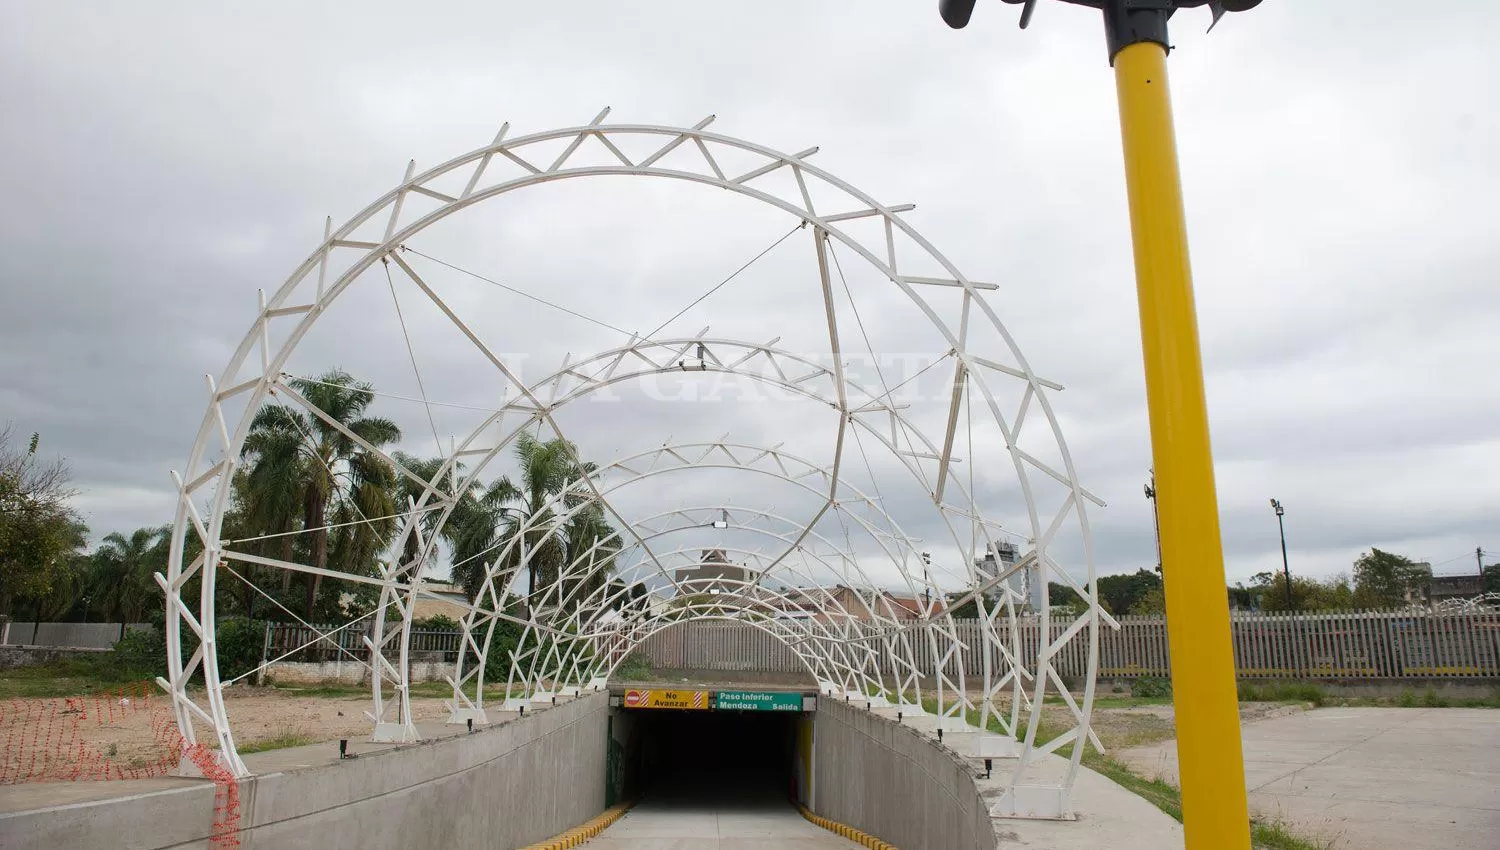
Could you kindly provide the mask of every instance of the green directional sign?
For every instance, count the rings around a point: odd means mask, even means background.
[[[796,692],[719,691],[715,693],[715,710],[765,711],[786,711],[801,712],[803,705],[803,694]]]

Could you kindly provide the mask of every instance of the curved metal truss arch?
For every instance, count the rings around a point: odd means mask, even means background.
[[[253,322],[218,378],[208,377],[209,401],[183,475],[173,474],[178,496],[167,574],[158,577],[167,598],[168,689],[184,737],[209,736],[232,774],[249,773],[236,747],[216,650],[215,583],[236,561],[380,588],[370,638],[373,736],[387,740],[414,740],[409,688],[411,623],[416,602],[427,595],[422,572],[441,562],[440,532],[464,494],[523,432],[543,428],[562,438],[557,411],[606,387],[675,372],[722,372],[825,407],[835,415],[832,459],[819,464],[772,445],[735,442],[664,443],[599,466],[554,496],[541,520],[484,554],[483,583],[464,616],[449,720],[486,722],[483,673],[491,636],[500,621],[516,622],[523,636],[510,660],[505,708],[601,687],[626,653],[660,630],[698,619],[750,624],[789,646],[827,694],[903,707],[903,717],[925,716],[923,688],[935,696],[936,723],[962,727],[970,708],[1000,723],[1000,736],[978,735],[975,754],[1014,755],[1012,809],[1026,787],[1055,793],[1061,811],[1083,752],[1075,745],[1061,775],[1039,781],[1032,767],[1045,754],[1090,735],[1098,627],[1112,622],[1097,601],[1088,507],[1103,503],[1082,487],[1048,394],[1062,387],[1037,375],[983,293],[996,287],[969,279],[901,216],[913,206],[884,204],[808,161],[817,148],[791,154],[707,130],[713,116],[689,127],[606,123],[606,109],[588,124],[510,138],[508,124],[489,144],[418,173],[411,163],[399,184],[337,228],[328,220],[320,244],[272,295],[261,295]],[[711,334],[629,339],[526,384],[403,256],[406,245],[438,222],[488,200],[558,181],[620,175],[662,178],[720,188],[784,212],[811,230],[828,327],[827,358]],[[380,261],[406,277],[514,392],[444,456],[436,474],[420,475],[317,408],[285,372],[290,357],[331,306]],[[294,407],[383,459],[415,488],[377,562],[377,576],[355,575],[245,551],[222,533],[232,482],[255,412],[271,401]],[[893,398],[894,389],[866,386],[848,374],[829,258],[835,246],[851,252],[897,289],[942,341],[952,392],[932,404],[927,427]],[[611,500],[619,489],[659,476],[707,470],[769,476],[814,496],[822,506],[806,518],[726,503],[663,510],[633,520]],[[933,522],[964,557],[957,567],[932,566],[881,498],[849,480],[867,436],[927,497]],[[1002,528],[956,465],[976,409],[999,436],[1025,510],[1023,535]],[[727,529],[763,540],[763,548],[721,547],[741,559],[752,579],[683,584],[675,571],[693,563],[693,546],[670,541],[716,511]],[[532,556],[528,533],[553,534],[585,503],[605,510],[614,533],[570,557],[546,587],[520,587]],[[1028,551],[1001,574],[984,573],[975,560],[1003,535],[1020,538]],[[1075,639],[1087,644],[1083,692],[1074,698],[1053,659]],[[1043,746],[1036,741],[1042,708],[1048,694],[1062,695],[1072,728]],[[1056,623],[1045,590],[1053,580],[1069,586],[1084,603]],[[647,579],[671,599],[632,608],[620,594]],[[1041,589],[1042,603],[1030,612],[1009,579],[1028,572]],[[604,543],[614,544],[628,564],[609,582],[597,557]],[[974,627],[959,625],[953,610],[972,601],[980,615]],[[926,601],[915,611],[892,604],[892,589]],[[603,147],[609,161],[582,163],[584,145]],[[1078,536],[1065,560],[1056,543],[1063,528]],[[877,224],[873,238],[849,224]],[[913,274],[922,267],[942,269],[941,276]]]

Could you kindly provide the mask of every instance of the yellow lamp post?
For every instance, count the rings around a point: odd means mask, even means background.
[[[1252,9],[1260,0],[1064,0],[1103,11],[1111,65],[1115,72],[1134,251],[1166,601],[1187,850],[1249,850],[1249,829],[1229,615],[1198,333],[1166,67],[1168,18],[1179,7],[1210,6],[1215,23],[1224,12]],[[943,19],[956,29],[967,24],[975,0],[939,0]],[[1021,26],[1029,24],[1036,0],[1005,0],[1023,6]]]

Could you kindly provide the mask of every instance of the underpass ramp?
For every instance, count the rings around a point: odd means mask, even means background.
[[[581,845],[589,850],[835,850],[850,850],[861,846],[806,821],[783,797],[760,783],[747,784],[730,781],[720,771],[701,774],[685,774],[669,787],[658,787],[651,798],[636,806],[601,835]]]
[[[789,799],[808,781],[797,774],[799,730],[806,731],[818,694],[804,689],[697,689],[645,685],[619,689],[612,696],[611,736],[620,794],[637,801],[633,809],[601,834],[581,846],[596,850],[846,850],[862,846],[807,821]]]

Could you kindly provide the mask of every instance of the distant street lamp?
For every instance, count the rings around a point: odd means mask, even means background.
[[[1270,502],[1277,517],[1280,531],[1281,547],[1283,559],[1283,568],[1288,612],[1295,610],[1293,600],[1292,587],[1289,570],[1284,524],[1284,509],[1279,500],[1271,497]]]

